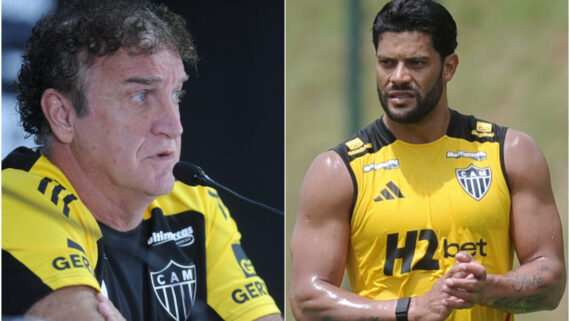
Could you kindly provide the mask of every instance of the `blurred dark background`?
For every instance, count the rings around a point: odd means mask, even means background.
[[[191,78],[185,87],[186,92],[181,109],[184,127],[182,153],[181,158],[201,166],[211,178],[245,196],[283,211],[284,201],[284,0],[212,1],[188,1],[164,0],[170,9],[187,17],[190,32],[194,36],[200,60],[196,72],[188,65],[187,70]],[[242,234],[242,244],[250,259],[254,262],[257,273],[266,281],[269,290],[282,312],[284,299],[284,220],[263,213],[220,192],[221,197],[229,208]]]
[[[180,108],[184,128],[181,159],[201,166],[211,178],[245,196],[283,211],[284,183],[284,0],[210,1],[188,1],[160,0],[173,11],[185,17],[196,44],[200,59],[195,70],[193,66],[185,66],[190,78],[183,88],[187,91]],[[47,11],[55,9],[59,1],[41,0],[2,0],[2,158],[17,145],[33,146],[33,141],[24,139],[15,111],[15,91],[11,85],[19,68],[23,45],[37,19]],[[283,220],[264,213],[221,192],[221,197],[230,210],[241,232],[243,248],[253,262],[257,272],[266,282],[269,291],[282,311],[284,302],[284,233]]]

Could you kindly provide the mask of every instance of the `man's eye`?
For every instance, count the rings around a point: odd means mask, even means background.
[[[425,65],[426,63],[425,61],[421,60],[414,60],[410,62],[411,66],[416,67],[421,67]]]
[[[380,61],[379,59],[379,64],[385,67],[393,67],[395,64],[393,60],[385,59],[381,59]]]
[[[144,102],[146,98],[146,94],[145,92],[141,92],[132,97],[133,100],[140,103]]]
[[[174,92],[172,95],[174,101],[175,101],[179,102],[182,98],[184,96],[185,92],[186,91],[182,90],[180,91]]]

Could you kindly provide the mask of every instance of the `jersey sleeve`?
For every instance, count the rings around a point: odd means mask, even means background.
[[[2,172],[2,302],[3,314],[22,314],[37,301],[50,292],[66,286],[79,285],[87,285],[99,290],[99,285],[93,273],[97,260],[96,240],[100,237],[100,231],[93,218],[82,217],[76,212],[80,211],[77,197],[54,180],[18,170],[7,169]]]
[[[264,280],[258,276],[252,263],[243,250],[240,243],[241,236],[234,221],[231,217],[228,210],[214,189],[207,189],[208,196],[203,198],[208,200],[206,209],[206,245],[208,302],[224,320],[254,320],[263,316],[280,312],[274,301],[268,292]]]

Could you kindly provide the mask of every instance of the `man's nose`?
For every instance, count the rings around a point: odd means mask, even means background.
[[[181,136],[183,131],[183,128],[181,123],[179,110],[178,105],[172,102],[162,103],[156,114],[154,123],[152,127],[152,131],[155,135],[159,135],[163,134],[171,138],[177,138]]]
[[[395,68],[394,69],[390,77],[390,81],[395,84],[400,85],[405,83],[409,83],[411,81],[411,77],[408,69],[405,65],[404,62],[399,62]]]

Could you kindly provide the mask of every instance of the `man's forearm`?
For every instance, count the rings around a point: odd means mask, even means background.
[[[559,267],[559,264],[546,259],[539,259],[528,263],[504,275],[488,275],[488,284],[485,290],[481,304],[505,310],[514,313],[523,313],[556,308],[562,296],[565,284],[565,275],[564,268]]]
[[[26,317],[30,317],[48,320],[52,320],[63,321],[67,320],[78,321],[85,320],[93,321],[98,320],[103,321],[107,319],[98,311],[99,303],[97,299],[97,294],[96,290],[87,286],[71,286],[56,290],[34,304],[26,313]]]
[[[315,281],[310,284],[304,284],[303,289],[298,289],[291,292],[291,303],[295,317],[299,320],[333,320],[358,321],[362,320],[371,321],[375,321],[394,320],[395,300],[385,301],[377,301],[363,297],[322,281]]]

